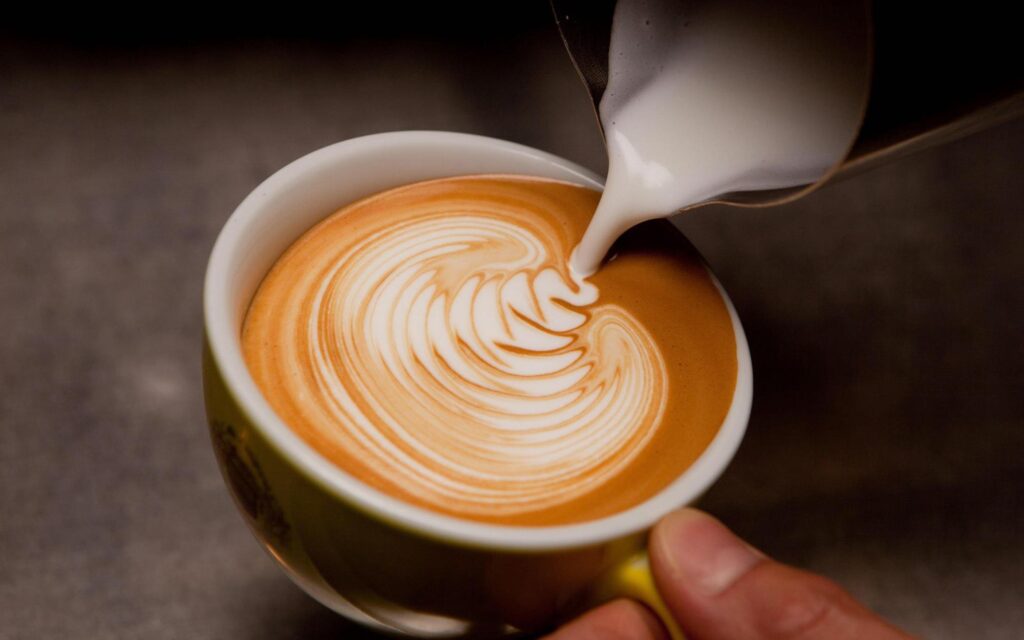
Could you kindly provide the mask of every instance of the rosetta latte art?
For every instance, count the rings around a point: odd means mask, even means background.
[[[729,411],[737,376],[737,348],[729,310],[699,256],[669,223],[650,223],[631,230],[616,247],[615,259],[584,280],[569,269],[569,256],[595,210],[600,193],[578,185],[523,176],[487,175],[453,177],[400,186],[349,204],[306,231],[275,261],[252,298],[241,330],[243,353],[254,382],[282,422],[314,451],[352,477],[392,498],[441,514],[483,522],[524,526],[551,526],[590,521],[620,513],[657,495],[703,455]]]
[[[594,489],[621,471],[648,442],[664,411],[665,366],[655,342],[629,313],[614,305],[599,305],[596,286],[564,277],[566,260],[556,239],[492,215],[454,212],[407,220],[345,248],[321,271],[303,331],[317,393],[314,398],[332,418],[333,438],[356,453],[363,462],[426,503],[444,505],[445,510],[499,516],[560,504]]]

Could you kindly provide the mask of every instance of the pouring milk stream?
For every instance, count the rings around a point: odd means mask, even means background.
[[[840,162],[858,133],[868,88],[863,41],[850,36],[848,25],[862,18],[855,3],[837,3],[849,7],[842,10],[803,0],[778,4],[739,0],[684,3],[676,0],[619,0],[615,10],[610,44],[608,85],[600,104],[600,118],[605,131],[609,162],[605,191],[583,238],[571,256],[572,271],[581,278],[595,273],[615,239],[634,224],[702,204],[728,193],[786,188],[814,183]]]

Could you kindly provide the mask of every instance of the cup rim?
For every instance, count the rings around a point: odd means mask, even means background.
[[[581,185],[602,188],[603,182],[595,173],[558,156],[513,142],[478,135],[439,131],[396,131],[348,139],[311,152],[291,162],[263,181],[238,205],[218,235],[208,263],[203,294],[205,336],[213,362],[227,390],[250,423],[274,449],[297,470],[342,502],[392,526],[451,544],[480,548],[527,552],[542,552],[591,546],[647,530],[669,511],[694,501],[721,475],[735,454],[744,435],[752,403],[752,367],[745,333],[731,300],[709,267],[708,271],[727,308],[733,328],[737,352],[737,379],[729,410],[714,438],[697,460],[661,491],[639,504],[618,513],[595,520],[563,525],[535,526],[491,524],[444,515],[402,501],[373,488],[331,463],[293,432],[271,408],[248,371],[242,355],[239,327],[232,327],[227,298],[230,258],[245,247],[246,231],[258,227],[249,223],[261,216],[262,206],[310,172],[383,145],[396,151],[426,143],[475,148],[524,156],[539,167],[555,164]]]

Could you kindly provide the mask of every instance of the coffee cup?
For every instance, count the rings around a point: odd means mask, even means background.
[[[600,189],[601,178],[580,166],[542,151],[496,139],[450,132],[409,131],[364,136],[319,149],[289,164],[259,185],[236,209],[217,238],[207,270],[204,293],[203,381],[209,426],[218,462],[229,490],[252,532],[287,575],[313,598],[351,620],[381,631],[423,637],[495,637],[548,627],[616,596],[642,599],[669,621],[646,564],[647,531],[667,512],[696,500],[722,473],[740,444],[749,415],[752,391],[751,362],[743,329],[728,296],[715,281],[730,316],[737,350],[737,378],[730,408],[715,437],[693,465],[652,498],[619,513],[593,521],[557,526],[504,526],[455,518],[406,503],[366,485],[325,459],[284,424],[261,394],[242,359],[241,329],[248,304],[265,274],[286,248],[309,228],[344,205],[386,189],[423,180],[473,174],[516,174],[554,179]]]

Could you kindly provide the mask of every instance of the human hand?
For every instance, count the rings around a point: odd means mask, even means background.
[[[695,509],[684,509],[666,516],[655,528],[650,539],[649,554],[655,581],[664,601],[686,635],[691,640],[749,639],[754,640],[844,640],[849,639],[906,640],[911,637],[872,613],[833,582],[822,577],[775,562],[739,539],[717,520]],[[587,613],[548,636],[547,640],[647,640],[668,638],[663,626],[647,608],[631,600],[617,600]]]

